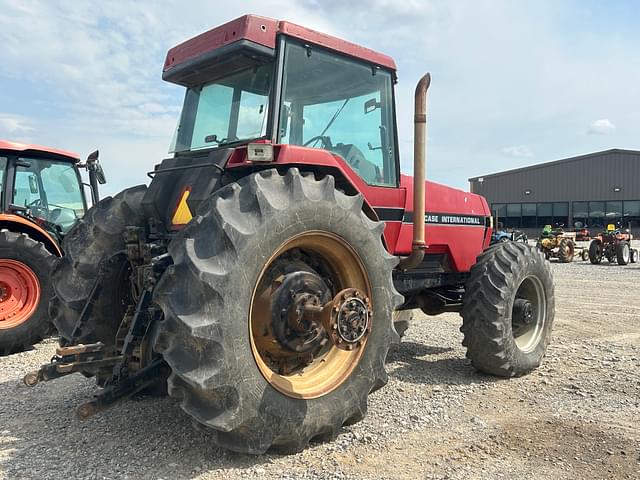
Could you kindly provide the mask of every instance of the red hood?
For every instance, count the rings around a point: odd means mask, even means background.
[[[484,216],[490,216],[490,210],[486,199],[480,195],[475,194],[427,180],[425,196],[426,212],[439,213],[462,214]],[[400,183],[402,187],[407,188],[407,209],[412,211],[413,185],[413,177],[402,174]]]

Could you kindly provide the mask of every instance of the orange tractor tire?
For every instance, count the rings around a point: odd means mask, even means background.
[[[41,242],[36,241],[26,234],[2,230],[0,234],[0,355],[6,355],[27,349],[42,339],[50,328],[48,313],[48,304],[51,293],[50,274],[57,257],[50,253]]]

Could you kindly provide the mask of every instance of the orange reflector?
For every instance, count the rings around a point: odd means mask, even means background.
[[[174,212],[172,219],[172,226],[182,226],[187,224],[193,217],[193,215],[187,203],[187,200],[190,194],[191,190],[188,186],[183,191],[177,206]]]

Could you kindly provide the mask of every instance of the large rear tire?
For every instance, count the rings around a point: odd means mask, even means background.
[[[630,253],[630,247],[629,243],[625,241],[621,241],[616,247],[616,260],[619,265],[626,265],[629,263],[631,254]]]
[[[390,344],[398,340],[390,316],[402,298],[394,289],[391,273],[398,260],[386,253],[381,240],[384,223],[371,221],[362,211],[362,196],[349,197],[335,189],[333,176],[318,180],[293,168],[283,176],[273,169],[252,174],[217,191],[200,209],[198,214],[168,246],[175,264],[168,268],[158,284],[154,298],[164,311],[164,320],[160,323],[156,346],[172,369],[168,393],[181,401],[181,407],[201,425],[209,427],[214,442],[225,449],[257,455],[271,449],[288,453],[303,450],[312,439],[333,439],[343,425],[359,421],[366,414],[368,394],[387,382],[384,364]],[[349,285],[371,292],[371,330],[364,344],[351,351],[338,350],[331,341],[306,360],[286,352],[275,333],[274,304],[281,286],[289,282],[288,275],[300,272],[311,277],[318,276],[329,286],[330,297]]]
[[[603,255],[603,251],[602,244],[599,240],[595,239],[590,242],[589,248],[589,259],[592,264],[600,264],[602,260]]]
[[[573,261],[574,256],[575,246],[571,239],[565,238],[560,240],[558,251],[558,258],[561,263],[569,263]]]
[[[51,293],[50,274],[57,257],[47,251],[43,244],[34,240],[24,233],[18,233],[2,230],[0,234],[0,355],[5,355],[25,350],[41,340],[48,332],[51,327],[47,310]]]
[[[550,266],[539,251],[526,245],[511,242],[487,250],[480,255],[471,270],[469,279],[466,284],[462,310],[463,324],[461,330],[464,335],[463,345],[467,347],[467,356],[479,371],[502,377],[511,377],[525,374],[540,366],[550,340],[555,309],[553,280]]]
[[[127,226],[145,226],[145,220],[141,204],[147,186],[142,185],[124,190],[115,196],[104,198],[81,219],[66,236],[63,242],[63,248],[65,255],[53,270],[52,279],[54,294],[50,306],[51,317],[60,335],[60,344],[65,345],[71,343],[91,343],[99,341],[110,347],[114,344],[117,330],[123,318],[127,304],[131,302],[130,294],[131,290],[128,277],[128,265],[123,256],[115,257],[107,263],[100,289],[95,297],[91,312],[81,330],[73,337],[76,324],[99,274],[100,265],[104,258],[110,257],[125,248],[124,233]]]

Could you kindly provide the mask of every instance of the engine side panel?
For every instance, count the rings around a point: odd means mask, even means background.
[[[448,187],[432,182],[427,182],[426,207],[427,214],[426,229],[427,254],[445,254],[449,260],[448,270],[462,272],[469,271],[477,256],[489,245],[491,236],[490,219],[490,211],[486,200],[481,196]],[[406,255],[410,253],[413,233],[412,212],[413,181],[411,177],[402,175],[399,188],[375,186],[367,185],[340,156],[326,150],[289,145],[274,145],[274,161],[263,166],[275,166],[282,165],[315,168],[325,168],[333,170],[349,182],[353,189],[362,193],[366,203],[386,225],[384,236],[385,243],[389,252],[395,255]],[[239,147],[232,155],[227,165],[228,169],[256,168],[257,163],[248,162],[246,147]]]

